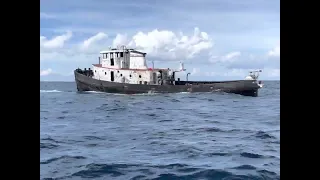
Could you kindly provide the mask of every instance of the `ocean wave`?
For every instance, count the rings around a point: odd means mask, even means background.
[[[77,93],[75,83],[61,83],[55,84],[45,83],[40,89],[40,179],[123,179],[280,179],[280,136],[278,91],[271,97],[261,91],[260,96],[254,99],[240,96],[215,95],[211,93],[179,93],[152,95],[133,95],[111,94],[99,92]],[[269,86],[270,91],[275,91]]]
[[[242,153],[239,154],[243,157],[250,158],[263,158],[263,155],[253,153],[244,152]]]
[[[275,139],[277,138],[271,135],[266,132],[262,131],[258,131],[255,135],[256,138],[265,139]]]
[[[40,93],[58,93],[63,91],[55,90],[40,90]]]
[[[43,149],[53,149],[58,147],[60,146],[50,143],[40,143],[40,150]]]
[[[79,93],[88,94],[100,94],[105,92],[93,91],[84,91]]]
[[[42,161],[40,161],[40,164],[49,164],[54,162],[57,161],[61,160],[65,162],[70,162],[74,160],[85,159],[86,159],[85,157],[81,156],[70,156],[66,155],[64,156],[52,158]]]
[[[253,166],[249,165],[238,166],[230,169],[235,169],[239,171],[246,170],[251,170],[254,172],[246,175],[236,173],[232,173],[231,171],[216,169],[210,169],[194,167],[184,164],[153,165],[146,166],[148,165],[112,164],[100,164],[92,163],[79,167],[79,170],[66,177],[66,176],[54,179],[75,179],[80,178],[84,179],[88,178],[93,179],[133,179],[144,179],[161,180],[168,179],[172,180],[181,179],[222,179],[226,180],[237,179],[251,179],[253,180],[280,179],[280,177],[277,173],[265,170],[264,169],[260,170]]]

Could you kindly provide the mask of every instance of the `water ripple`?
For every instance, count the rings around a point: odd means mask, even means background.
[[[265,82],[266,87],[259,92],[259,97],[254,98],[224,93],[183,93],[169,94],[119,95],[103,93],[76,93],[75,83],[47,83],[40,83],[40,179],[149,179],[166,179],[170,180],[179,179],[257,179],[280,179],[280,129],[279,82]]]

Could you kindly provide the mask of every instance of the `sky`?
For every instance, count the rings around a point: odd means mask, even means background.
[[[180,61],[184,63],[186,71],[178,74],[183,80],[190,71],[189,80],[225,80],[244,79],[250,70],[261,70],[260,79],[265,80],[280,80],[280,0],[140,0],[134,1],[120,0],[40,0],[40,81],[74,81],[73,70],[77,68],[88,68],[98,62],[99,52],[120,45],[124,45],[147,53],[147,60],[150,68],[153,60],[155,67],[178,69]]]

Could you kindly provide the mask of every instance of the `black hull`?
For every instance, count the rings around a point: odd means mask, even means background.
[[[176,81],[176,85],[153,85],[135,84],[131,84],[112,82],[98,80],[86,75],[82,74],[77,71],[74,71],[75,79],[78,91],[94,91],[112,93],[129,94],[154,93],[168,93],[191,92],[212,92],[219,91],[238,94],[246,96],[251,96],[255,97],[258,96],[258,90],[260,87],[255,80],[248,80],[226,81],[207,82],[191,81]]]

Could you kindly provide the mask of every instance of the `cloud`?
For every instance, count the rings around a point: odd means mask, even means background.
[[[57,62],[62,61],[66,63],[70,63],[71,62],[75,63],[83,61],[86,61],[94,56],[98,56],[99,51],[106,45],[106,41],[101,43],[101,40],[107,39],[107,34],[100,32],[82,41],[70,43],[66,45],[67,42],[71,40],[72,32],[68,31],[67,33],[54,37],[50,40],[46,37],[40,35],[40,61],[50,61]]]
[[[222,58],[222,59],[229,60],[233,59],[241,55],[241,52],[237,51],[238,52],[233,52],[229,53],[223,57]]]
[[[112,47],[116,47],[129,44],[129,42],[128,38],[126,34],[117,34],[113,41],[112,45],[114,46]]]
[[[228,53],[224,55],[211,55],[209,61],[214,64],[217,65],[223,66],[229,69],[253,69],[274,68],[279,68],[280,66],[280,45],[276,46],[271,50],[262,54],[257,55],[250,53],[243,53],[239,51],[236,51]]]
[[[101,32],[99,32],[99,33],[89,38],[82,43],[82,48],[85,49],[90,48],[88,47],[94,43],[99,42],[99,41],[104,39],[108,37],[107,36],[105,33]]]
[[[227,54],[220,57],[218,56],[212,56],[211,59],[208,60],[214,63],[219,62],[225,63],[226,62],[235,62],[233,61],[237,60],[237,58],[241,56],[241,52],[237,51],[233,52],[231,52]]]
[[[213,41],[211,40],[206,32],[201,32],[198,28],[194,28],[194,32],[193,35],[185,35],[181,32],[179,34],[166,30],[158,30],[156,29],[149,32],[138,32],[130,38],[125,34],[117,34],[115,38],[112,41],[113,46],[125,45],[131,48],[135,48],[148,53],[150,58],[156,58],[159,60],[186,60],[194,58],[198,54],[203,52],[208,55],[210,49],[213,45]],[[68,32],[68,34],[60,35],[48,41],[46,37],[40,35],[40,48],[42,47],[46,48],[46,52],[44,49],[40,49],[40,60],[51,59],[61,59],[62,57],[66,59],[76,59],[66,56],[80,56],[93,55],[98,56],[99,51],[106,49],[110,40],[106,34],[101,32],[85,40],[80,45],[74,45],[67,48],[57,50],[52,48],[63,47],[65,41],[70,40],[72,32]]]
[[[270,56],[279,57],[280,55],[280,44],[275,47],[275,48],[268,52],[269,57]]]
[[[240,80],[245,78],[249,73],[250,69],[246,70],[247,69],[239,69],[235,68],[233,69],[225,70],[223,72],[220,68],[220,70],[212,71],[207,71],[202,73],[203,76],[207,76],[210,80],[213,77],[217,79],[226,79],[231,80],[238,79]],[[263,68],[261,73],[259,79],[267,80],[280,79],[280,69],[278,68]]]
[[[48,68],[46,69],[41,70],[40,68],[40,81],[74,81],[74,77],[73,73],[75,72],[71,71],[73,72],[62,73],[54,71],[50,68]]]
[[[247,73],[248,72],[243,69],[230,69],[232,70],[224,71],[214,71],[204,72],[203,74],[206,76],[215,76],[230,77],[244,77]]]
[[[65,42],[69,40],[72,36],[72,32],[71,31],[67,31],[65,34],[58,36],[55,37],[50,40],[49,40],[44,36],[40,36],[40,47],[51,49],[54,48],[62,48],[64,46]]]
[[[52,69],[50,68],[45,70],[40,70],[40,76],[47,76],[51,74],[52,74]]]
[[[47,13],[41,12],[40,13],[40,19],[54,19],[55,17],[55,16]]]
[[[199,73],[200,72],[200,68],[193,68],[191,72],[191,75],[195,75]]]
[[[127,40],[127,36],[118,34],[113,42],[114,45],[118,45],[122,43],[127,46],[141,50],[149,54],[150,57],[155,57],[161,60],[165,59],[168,60],[187,60],[192,58],[201,52],[208,51],[213,45],[213,41],[209,37],[209,35],[205,32],[201,32],[199,28],[195,27],[193,35],[190,36],[184,35],[181,31],[179,35],[172,31],[155,29],[149,32],[139,32],[132,37],[130,41]]]
[[[278,69],[266,69],[267,76],[270,77],[275,78],[273,77],[277,78],[280,78],[280,68],[276,68]]]
[[[210,62],[215,63],[232,63],[236,61],[242,54],[240,51],[234,51],[236,52],[231,52],[224,55],[219,56],[217,55],[212,55],[209,59]]]

